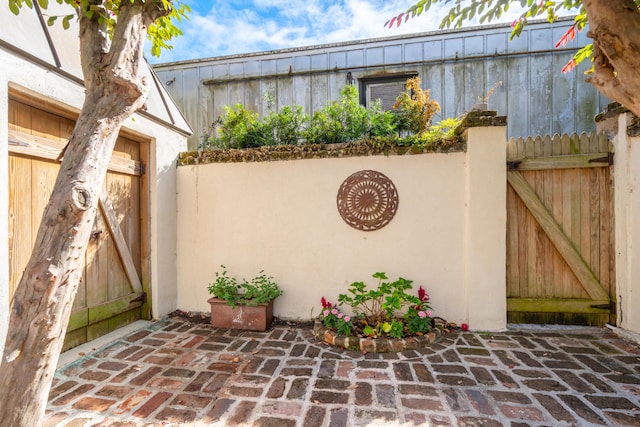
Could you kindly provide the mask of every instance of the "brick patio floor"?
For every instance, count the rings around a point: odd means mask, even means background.
[[[427,350],[388,354],[363,354],[335,349],[312,339],[311,327],[277,326],[264,333],[223,330],[177,318],[158,321],[58,370],[50,395],[45,426],[197,426],[201,425],[292,426],[548,426],[573,425],[640,426],[640,350],[637,344],[622,339],[606,329],[586,328],[567,330],[517,330],[500,333],[455,332],[446,335]]]

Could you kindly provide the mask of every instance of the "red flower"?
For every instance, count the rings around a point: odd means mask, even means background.
[[[332,308],[333,305],[324,298],[326,297],[322,297],[321,300],[322,307],[325,309],[328,308]]]
[[[427,295],[425,290],[424,290],[421,285],[418,290],[418,299],[419,297],[420,301],[425,302],[429,301],[429,296]]]
[[[462,331],[468,331],[469,327],[468,324],[464,323],[462,323],[461,326]]]

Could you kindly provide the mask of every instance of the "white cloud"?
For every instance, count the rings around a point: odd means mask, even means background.
[[[174,49],[163,53],[160,59],[151,58],[151,62],[166,62],[295,47],[332,43],[429,31],[436,31],[449,6],[436,5],[422,16],[410,19],[399,26],[389,29],[382,26],[388,19],[407,9],[414,2],[410,0],[337,0],[333,1],[319,0],[254,0],[250,2],[242,1],[216,2],[207,10],[198,4],[188,21],[181,25],[184,35],[174,40]],[[516,16],[516,12],[511,12],[510,16]],[[505,17],[504,21],[514,18]]]

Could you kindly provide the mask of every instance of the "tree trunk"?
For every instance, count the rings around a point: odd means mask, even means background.
[[[140,79],[139,68],[144,65],[143,47],[148,25],[169,12],[163,8],[161,2],[122,1],[111,43],[104,21],[97,20],[99,13],[108,13],[100,1],[92,2],[93,19],[80,12],[80,47],[86,90],[85,101],[66,149],[52,194],[44,212],[32,254],[19,283],[13,299],[8,330],[0,372],[0,412],[3,426],[28,427],[39,425],[45,410],[49,391],[64,338],[72,306],[84,266],[84,258],[106,172],[121,125],[133,113],[144,106],[148,91],[146,83]]]
[[[636,4],[633,0],[584,0],[583,4],[587,13],[589,24],[588,36],[593,39],[594,53],[594,75],[587,79],[604,95],[622,104],[638,116],[640,116],[640,58],[637,54],[640,50],[640,41],[637,37],[640,32],[640,13]]]

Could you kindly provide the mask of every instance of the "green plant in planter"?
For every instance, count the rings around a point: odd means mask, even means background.
[[[362,335],[375,338],[385,336],[393,338],[401,338],[409,334],[421,335],[429,331],[433,326],[433,314],[430,308],[429,297],[421,286],[418,291],[418,296],[408,294],[407,291],[412,288],[412,281],[402,278],[392,282],[388,278],[384,272],[378,272],[372,276],[378,279],[378,287],[369,290],[363,282],[355,282],[350,285],[349,294],[339,294],[338,299],[339,305],[349,305],[355,314],[355,319],[342,313],[338,308],[323,297],[321,301],[323,309],[321,319],[325,327],[336,330],[340,335],[351,335],[355,332]]]
[[[244,278],[239,285],[236,278],[229,276],[224,265],[221,265],[222,272],[215,272],[216,280],[208,286],[209,293],[219,299],[225,300],[228,305],[235,309],[239,305],[254,306],[259,304],[268,303],[284,293],[270,275],[266,276],[263,271],[249,282]]]

